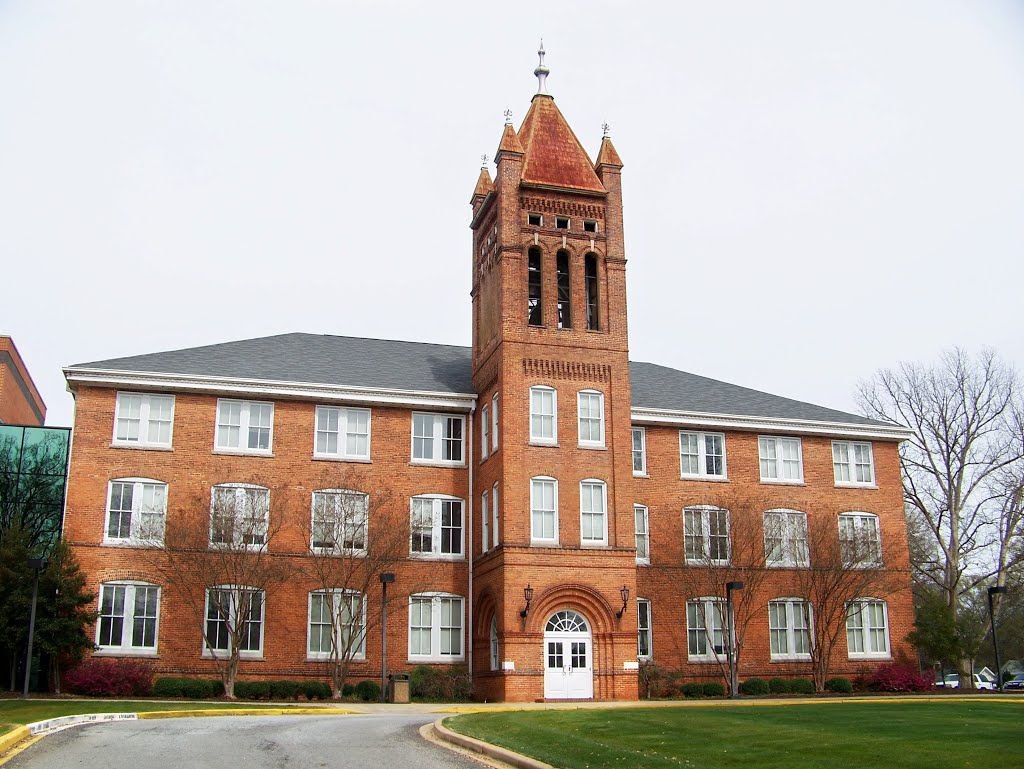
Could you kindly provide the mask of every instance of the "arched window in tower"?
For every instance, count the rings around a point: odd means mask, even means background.
[[[585,281],[587,316],[587,329],[592,330],[599,330],[598,292],[599,294],[597,258],[593,253],[585,255]]]
[[[541,262],[541,252],[539,248],[529,248],[528,257],[528,324],[534,326],[543,326],[541,292],[542,283]]]
[[[568,329],[572,327],[571,312],[571,298],[569,264],[569,253],[563,249],[557,252],[556,262],[558,327]]]

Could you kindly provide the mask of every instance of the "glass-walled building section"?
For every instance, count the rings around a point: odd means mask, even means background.
[[[68,468],[70,429],[51,427],[25,427],[0,424],[0,536],[13,529],[19,528],[24,531],[34,551],[44,555],[59,538],[61,530]]]

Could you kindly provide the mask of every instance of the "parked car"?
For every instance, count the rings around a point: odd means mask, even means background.
[[[945,676],[943,680],[937,681],[935,685],[941,687],[954,689],[960,687],[960,676],[956,673],[950,673]],[[973,674],[974,688],[977,690],[990,690],[994,691],[996,688],[994,682],[988,680],[977,674]]]
[[[1024,690],[1024,673],[1020,673],[1013,678],[1003,684],[1003,690]]]

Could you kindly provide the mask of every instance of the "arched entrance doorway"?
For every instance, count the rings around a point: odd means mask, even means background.
[[[561,610],[552,615],[545,626],[544,639],[544,695],[546,699],[589,699],[593,697],[593,647],[590,627],[583,616],[572,610]]]

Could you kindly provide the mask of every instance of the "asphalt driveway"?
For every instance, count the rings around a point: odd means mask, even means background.
[[[300,769],[324,767],[345,767],[375,769],[481,769],[478,763],[421,739],[418,728],[438,717],[432,714],[414,715],[375,714],[339,716],[264,716],[189,718],[129,721],[72,728],[43,738],[10,761],[4,769],[189,769]]]

